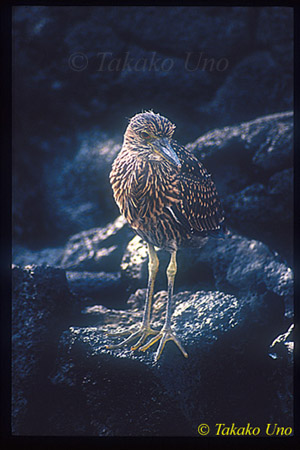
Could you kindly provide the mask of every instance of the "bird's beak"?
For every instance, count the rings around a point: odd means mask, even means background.
[[[174,165],[178,167],[181,167],[181,163],[177,155],[173,149],[168,139],[166,138],[160,138],[162,139],[157,139],[153,144],[154,150],[158,153],[164,158],[170,162]]]

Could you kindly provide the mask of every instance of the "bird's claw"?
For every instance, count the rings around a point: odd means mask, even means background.
[[[150,346],[154,344],[160,339],[160,342],[157,351],[155,355],[155,362],[157,362],[161,355],[165,345],[167,341],[171,340],[174,341],[185,357],[187,358],[188,356],[187,352],[185,351],[177,337],[175,335],[170,328],[165,329],[164,327],[159,333],[155,336],[146,344],[139,348],[140,351],[146,351]]]
[[[112,333],[110,334],[106,333],[110,336],[119,337],[124,336],[130,334],[128,338],[117,344],[107,345],[106,346],[107,349],[114,349],[123,347],[123,346],[131,343],[138,338],[140,338],[136,343],[136,344],[131,347],[131,350],[137,350],[144,342],[148,336],[157,334],[159,331],[151,329],[150,327],[146,327],[142,326],[138,331],[131,333],[131,329],[120,333]]]
[[[134,351],[138,349],[144,352],[151,346],[160,340],[159,345],[154,358],[155,362],[157,362],[161,355],[167,341],[173,341],[177,346],[185,357],[187,358],[188,356],[187,352],[186,352],[178,339],[175,335],[170,328],[164,328],[160,331],[154,330],[149,327],[142,326],[139,330],[132,333],[130,329],[123,332],[117,333],[107,333],[109,336],[118,337],[124,336],[129,334],[129,337],[118,344],[106,345],[106,349],[115,349],[123,347],[123,346],[131,343],[139,338],[135,345],[132,345],[130,349]],[[154,335],[150,341],[143,345],[146,339],[149,335]]]

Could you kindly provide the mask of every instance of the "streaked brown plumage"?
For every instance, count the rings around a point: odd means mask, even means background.
[[[201,246],[205,243],[209,235],[219,235],[222,231],[224,215],[216,189],[209,173],[198,159],[172,139],[175,127],[169,120],[162,116],[149,111],[135,115],[130,121],[125,133],[122,149],[113,164],[110,179],[116,203],[132,228],[148,243],[149,253],[149,278],[147,296],[143,322],[140,329],[123,342],[109,348],[119,347],[140,337],[133,349],[145,350],[160,339],[160,343],[156,356],[156,361],[160,356],[166,341],[173,339],[185,356],[188,356],[171,329],[171,308],[174,280],[176,272],[176,252],[178,248],[192,245]],[[150,329],[150,316],[154,282],[158,267],[158,260],[153,246],[165,249],[171,253],[171,259],[167,270],[168,280],[168,300],[166,322],[161,332]],[[155,335],[148,344],[142,345],[150,334]]]

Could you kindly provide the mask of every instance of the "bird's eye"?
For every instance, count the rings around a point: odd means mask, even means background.
[[[151,136],[146,132],[142,132],[140,133],[142,138],[145,139],[150,139]]]

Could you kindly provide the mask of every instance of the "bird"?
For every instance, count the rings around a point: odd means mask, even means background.
[[[194,154],[179,144],[173,137],[176,125],[163,116],[150,110],[136,114],[131,118],[125,132],[122,147],[113,163],[109,177],[115,201],[130,227],[148,244],[148,281],[143,318],[138,330],[134,332],[130,329],[109,335],[115,337],[128,336],[124,341],[106,346],[110,349],[120,348],[133,343],[131,350],[145,351],[159,341],[158,347],[154,357],[155,363],[160,358],[166,343],[173,340],[185,358],[189,356],[171,327],[174,284],[177,268],[177,252],[180,248],[191,247],[202,247],[210,236],[224,238],[226,231],[224,212],[214,183],[210,174]],[[156,249],[163,249],[170,253],[170,260],[166,271],[167,279],[167,300],[165,321],[161,331],[151,328],[151,311],[155,279],[160,265]]]

